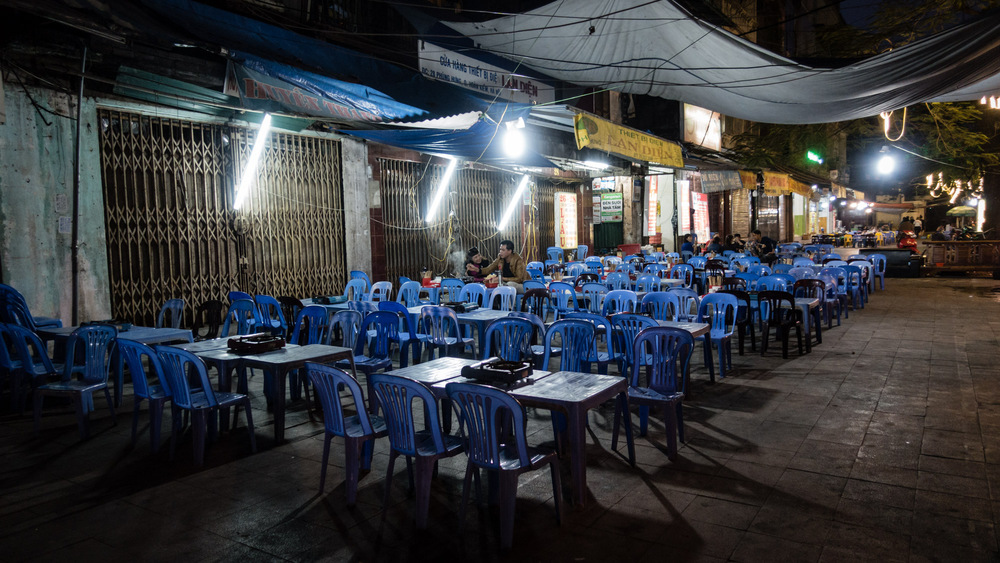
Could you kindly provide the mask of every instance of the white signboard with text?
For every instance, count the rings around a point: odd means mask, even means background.
[[[567,192],[555,192],[555,246],[562,248],[576,248],[578,245],[577,228],[577,197],[575,193]]]
[[[517,103],[546,103],[555,101],[555,92],[553,86],[537,79],[518,74],[481,62],[474,58],[424,41],[420,41],[418,54],[421,73],[428,78],[451,83],[484,94]]]

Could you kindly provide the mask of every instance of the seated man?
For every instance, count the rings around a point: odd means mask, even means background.
[[[513,252],[514,248],[514,243],[509,240],[505,240],[500,243],[498,258],[491,264],[480,269],[480,275],[485,276],[499,270],[499,274],[503,283],[516,289],[518,293],[523,293],[523,282],[531,278],[526,271],[526,263],[521,256]]]

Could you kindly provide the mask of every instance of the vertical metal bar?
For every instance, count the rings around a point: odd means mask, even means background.
[[[75,131],[75,140],[76,150],[74,166],[75,170],[73,186],[73,211],[71,253],[72,266],[71,311],[71,322],[74,326],[79,324],[79,237],[79,222],[81,179],[82,153],[81,134],[87,54],[87,48],[85,44],[83,47],[78,94],[77,116]]]

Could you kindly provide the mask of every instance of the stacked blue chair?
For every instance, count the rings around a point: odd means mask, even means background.
[[[481,307],[485,306],[486,302],[486,295],[487,291],[485,286],[481,283],[469,283],[462,287],[458,294],[458,302],[465,303],[475,303]]]
[[[693,338],[689,332],[678,328],[657,326],[644,329],[636,335],[629,347],[633,356],[630,362],[631,369],[629,373],[628,404],[640,406],[640,435],[646,434],[649,407],[663,407],[668,459],[676,459],[677,439],[684,440],[682,404],[689,365],[694,345]],[[625,412],[620,402],[614,420],[612,434],[612,450],[616,449],[621,416]],[[649,362],[643,365],[642,359],[646,357],[658,358],[656,362]],[[628,438],[632,429],[626,426],[626,434]],[[646,377],[642,377],[642,367],[645,367]]]
[[[564,319],[553,322],[546,331],[544,344],[545,350],[541,369],[548,371],[557,371],[550,368],[551,358],[555,356],[553,343],[557,335],[560,340],[560,370],[564,371],[585,372],[590,372],[590,360],[593,356],[592,350],[595,345],[595,327],[592,322],[578,319]]]
[[[621,313],[610,317],[614,334],[616,339],[616,349],[619,353],[620,373],[629,373],[632,363],[637,358],[633,354],[632,345],[636,336],[644,329],[659,326],[657,322],[649,317],[643,315],[628,313]],[[639,360],[644,364],[654,360],[647,356],[638,356]]]
[[[715,379],[712,356],[712,345],[717,346],[719,358],[719,379],[724,378],[727,366],[732,369],[731,346],[731,336],[735,330],[738,311],[738,302],[735,296],[723,293],[708,294],[702,299],[699,307],[698,322],[708,323],[710,327],[709,333],[705,335],[704,345],[705,363],[710,373],[710,379],[713,383]]]
[[[553,261],[557,263],[560,263],[564,261],[564,253],[562,248],[553,246],[546,249],[547,261]]]
[[[435,398],[427,388],[420,383],[401,377],[377,372],[370,377],[378,400],[383,410],[390,443],[390,451],[385,480],[385,492],[383,506],[383,519],[387,513],[396,458],[401,455],[414,462],[413,480],[416,490],[416,527],[420,530],[426,529],[430,497],[430,487],[435,464],[439,459],[457,455],[463,451],[461,439],[442,432]],[[424,422],[422,430],[414,418],[414,411],[423,413]]]
[[[607,286],[603,284],[590,282],[583,285],[580,294],[586,304],[587,311],[594,313],[599,313],[602,311],[603,301],[608,292]]]
[[[389,281],[380,281],[375,283],[371,286],[371,290],[365,300],[373,302],[389,301],[391,297],[392,287],[392,283]]]
[[[509,549],[512,545],[514,510],[519,474],[549,465],[551,475],[557,522],[561,522],[560,515],[560,505],[561,489],[558,457],[555,451],[545,451],[528,447],[526,439],[526,418],[524,408],[512,397],[501,390],[489,386],[463,383],[451,383],[446,386],[446,391],[453,404],[457,406],[467,454],[469,458],[465,475],[459,523],[465,523],[465,510],[469,500],[469,491],[473,476],[478,474],[480,468],[498,475],[501,519],[501,549]]]
[[[869,254],[867,257],[874,267],[874,271],[873,273],[875,277],[879,282],[880,290],[884,290],[884,283],[887,258],[884,254]]]
[[[614,346],[612,329],[610,321],[604,315],[586,312],[577,312],[566,315],[565,319],[571,319],[584,320],[593,323],[595,330],[595,340],[594,345],[591,350],[590,356],[587,361],[598,365],[598,373],[607,375],[609,363],[618,359],[618,355]],[[598,344],[603,339],[606,350],[606,352],[600,351]]]
[[[580,311],[574,286],[568,283],[562,282],[552,282],[548,286],[550,305],[554,307],[556,320],[561,319],[566,313]]]
[[[756,285],[757,291],[789,291],[789,284],[785,278],[771,275],[773,276],[765,276],[758,279]]]
[[[460,351],[469,346],[475,353],[475,340],[470,336],[463,336],[456,313],[448,307],[436,306],[425,306],[421,310],[417,325],[418,337],[428,351],[428,359],[433,359],[434,352],[438,351],[439,356],[448,356],[456,346]]]
[[[670,288],[668,291],[676,295],[680,305],[677,311],[677,321],[684,322],[691,322],[695,321],[700,302],[700,297],[694,290],[687,288]]]
[[[288,330],[288,326],[282,310],[281,304],[273,297],[266,295],[256,295],[255,300],[257,308],[257,313],[258,323],[256,329],[268,332],[278,336],[284,336]]]
[[[575,257],[576,261],[584,261],[587,257],[589,249],[587,245],[578,245]]]
[[[400,349],[399,354],[399,363],[401,368],[408,366],[408,359],[411,355],[414,363],[418,363],[421,353],[421,342],[416,332],[410,322],[410,316],[406,308],[401,304],[389,301],[379,302],[379,310],[389,312],[395,314],[398,320],[396,339]]]
[[[485,359],[496,356],[506,361],[514,362],[533,361],[531,341],[536,328],[532,321],[526,318],[516,317],[497,318],[487,326],[485,337],[485,347],[482,353],[482,358]]]

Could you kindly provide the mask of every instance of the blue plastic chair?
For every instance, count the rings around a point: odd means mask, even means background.
[[[791,328],[796,330],[799,354],[803,355],[802,322],[802,311],[795,307],[793,294],[787,292],[773,291],[763,291],[758,293],[758,308],[762,321],[761,355],[767,352],[771,326],[775,327],[777,335],[782,341],[782,355],[783,359],[788,359],[788,344]]]
[[[571,320],[584,320],[593,323],[595,330],[595,341],[588,359],[589,362],[598,364],[598,374],[608,374],[608,366],[611,361],[618,361],[619,355],[615,349],[611,323],[607,318],[599,314],[584,312],[575,312],[567,314],[565,318]],[[598,344],[601,339],[602,334],[606,351],[600,351]]]
[[[598,260],[591,259],[586,260],[585,265],[588,273],[594,274],[600,277],[603,273],[603,264]]]
[[[355,368],[369,376],[373,373],[383,370],[391,370],[393,366],[391,356],[393,342],[399,343],[399,320],[396,313],[389,311],[375,311],[366,316],[362,322],[359,335],[368,337],[358,338],[355,343],[354,354],[354,362]],[[340,367],[350,366],[350,361],[342,360],[336,364]],[[405,353],[401,352],[401,356],[405,358]],[[367,354],[364,353],[367,344]]]
[[[170,327],[173,328],[179,328],[183,319],[183,311],[185,303],[183,299],[176,298],[174,299],[168,299],[164,304],[158,314],[155,324],[156,328]]]
[[[765,276],[758,279],[756,286],[757,291],[788,291],[789,285],[785,279],[775,276]]]
[[[656,263],[651,263],[653,264],[648,264],[644,267],[643,272],[657,276],[662,277],[664,272],[669,273],[669,269],[664,265]]]
[[[748,273],[762,277],[768,276],[772,274],[772,270],[769,266],[761,264],[754,264],[747,269],[747,273]]]
[[[453,348],[457,346],[460,351],[469,346],[475,354],[475,340],[471,337],[463,336],[456,313],[451,308],[440,306],[424,306],[418,318],[417,329],[418,338],[428,351],[428,359],[433,359],[434,352],[438,351],[439,357],[450,355]]]
[[[357,270],[353,270],[349,272],[350,280],[358,279],[362,279],[365,283],[365,291],[367,292],[369,287],[370,289],[373,285],[371,280],[367,273]]]
[[[755,327],[756,323],[755,314],[756,309],[750,296],[746,291],[738,289],[723,289],[717,293],[732,295],[736,299],[737,305],[735,322],[738,338],[739,355],[744,355],[745,341],[748,332],[749,332],[751,347],[752,351],[756,351],[756,334]]]
[[[680,287],[670,288],[668,291],[677,295],[680,306],[677,312],[677,321],[682,322],[692,322],[696,319],[698,310],[700,305],[700,296],[692,289]]]
[[[660,280],[656,275],[646,274],[647,275],[642,275],[637,278],[635,291],[640,292],[649,292],[658,291],[660,287]]]
[[[227,296],[231,304],[238,300],[253,300],[252,294],[242,291],[234,290],[229,292]]]
[[[616,256],[606,256],[603,263],[606,268],[612,271],[619,265],[623,263],[622,259]]]
[[[571,277],[575,277],[587,271],[587,266],[581,263],[575,263],[567,265],[566,274]]]
[[[714,368],[712,357],[712,348],[713,344],[718,350],[719,360],[719,379],[724,378],[727,367],[732,368],[731,347],[731,336],[735,330],[738,311],[738,302],[735,296],[722,293],[714,293],[705,296],[701,301],[699,307],[698,322],[708,323],[710,327],[709,333],[704,336],[704,347],[705,363],[710,373],[710,381],[715,382]]]
[[[155,350],[159,356],[168,387],[171,392],[173,430],[171,436],[170,460],[174,457],[177,439],[182,430],[182,421],[181,410],[190,411],[194,450],[194,462],[197,467],[203,465],[206,434],[215,435],[217,421],[214,415],[222,408],[235,407],[233,425],[235,429],[240,407],[244,410],[252,452],[256,453],[256,445],[250,398],[243,394],[213,391],[204,362],[191,352],[170,346],[156,346]],[[189,382],[189,376],[195,381],[195,388]]]
[[[30,382],[26,381],[27,377],[23,372],[20,360],[18,359],[13,337],[7,329],[7,323],[0,323],[0,386],[5,378],[9,381],[9,386],[11,390],[11,410],[23,413],[23,401],[21,387],[22,383],[26,383],[30,386]]]
[[[529,268],[525,271],[530,277],[532,281],[541,282],[544,287],[545,278],[544,274],[543,269]]]
[[[514,311],[517,298],[517,293],[515,287],[505,286],[501,286],[494,289],[490,295],[487,307],[493,310],[497,310],[509,312]]]
[[[553,352],[553,342],[558,334],[561,341],[559,359],[560,357],[560,370],[590,373],[590,359],[595,355],[592,350],[595,345],[595,325],[588,321],[576,319],[564,319],[553,322],[548,328],[545,334],[545,351],[542,364],[542,370],[552,371],[549,366],[551,358],[555,356]]]
[[[688,331],[678,328],[658,326],[644,329],[636,335],[630,347],[632,354],[628,400],[628,404],[640,406],[640,436],[647,434],[648,407],[663,407],[668,459],[676,459],[677,439],[684,443],[682,407],[690,360],[694,346],[694,339]],[[616,449],[621,416],[624,410],[621,406],[616,409],[612,433],[612,450]],[[644,357],[652,357],[658,360],[641,365]],[[645,385],[641,376],[643,366],[646,372]],[[627,425],[626,432],[627,438],[631,430]]]
[[[794,267],[792,264],[781,263],[779,264],[774,264],[772,267],[772,274],[788,274],[790,270]]]
[[[631,289],[631,280],[628,274],[624,272],[613,272],[608,274],[605,280],[605,284],[609,290]]]
[[[884,283],[887,258],[884,254],[869,254],[867,257],[874,266],[874,270],[873,275],[879,280],[880,290],[884,290]]]
[[[10,366],[19,370],[14,379],[18,384],[14,394],[16,399],[20,401],[19,379],[23,379],[32,388],[45,383],[54,378],[62,376],[63,366],[55,366],[48,355],[47,346],[41,340],[36,333],[18,324],[8,324],[3,325],[6,336],[13,345],[14,356],[10,357]],[[20,412],[22,403],[18,402]]]
[[[578,245],[577,250],[574,258],[578,261],[584,261],[588,258],[589,247],[586,245]]]
[[[805,257],[798,257],[793,259],[793,267],[810,267],[816,264],[812,259]]]
[[[32,316],[26,301],[23,295],[13,287],[5,284],[0,284],[0,322],[17,324],[26,328],[34,332],[41,328],[57,328],[62,327],[62,323],[61,319],[38,317]],[[7,310],[6,303],[11,303],[16,305],[16,309],[21,312],[22,317],[7,317]]]
[[[311,305],[303,308],[299,313],[294,324],[290,343],[299,345],[316,344],[329,344],[331,336],[330,329],[329,315],[325,307],[317,305]]]
[[[364,300],[376,303],[383,301],[387,301],[391,300],[392,284],[390,281],[378,281],[373,284],[370,291],[367,296],[365,296]]]
[[[230,306],[226,314],[220,337],[224,338],[231,336],[232,325],[235,321],[236,327],[236,335],[246,335],[254,332],[258,324],[258,315],[256,307],[253,301],[249,299],[236,299]]]
[[[824,299],[826,303],[827,320],[828,328],[832,328],[832,317],[834,306],[836,306],[837,326],[841,326],[841,316],[845,313],[846,303],[846,298],[842,299],[837,289],[837,281],[835,277],[829,274],[821,274],[816,277],[824,283]]]
[[[748,290],[752,291],[756,289],[759,278],[757,275],[743,272],[739,272],[734,276],[738,279],[744,280],[746,282]]]
[[[401,368],[408,366],[408,358],[412,355],[413,362],[418,364],[421,352],[421,341],[410,323],[410,316],[406,308],[402,305],[398,303],[389,301],[379,302],[379,310],[391,312],[396,315],[399,320],[398,322],[397,341],[400,347],[399,360]]]
[[[540,366],[545,354],[544,338],[546,331],[546,327],[544,322],[541,317],[533,313],[525,311],[519,312],[511,312],[508,316],[514,318],[520,318],[528,320],[532,324],[534,329],[531,339],[531,350],[534,363],[536,366]],[[561,354],[561,348],[556,348],[551,353],[556,356]]]
[[[858,267],[845,264],[836,266],[840,268],[845,272],[847,293],[851,296],[852,301],[851,306],[856,309],[860,308],[864,308],[866,289],[862,276],[862,270]]]
[[[132,431],[132,447],[135,447],[140,407],[143,400],[148,400],[149,406],[151,451],[155,454],[159,450],[164,405],[172,396],[158,356],[154,349],[146,344],[131,340],[121,339],[117,341],[118,350],[130,372],[134,393],[134,401]],[[158,382],[153,384],[154,379]]]
[[[443,301],[443,295],[446,293],[449,302],[459,302],[461,289],[466,285],[462,280],[455,278],[443,278],[440,284],[439,297],[439,301]]]
[[[586,303],[586,310],[592,313],[600,313],[602,310],[603,300],[608,292],[607,288],[604,284],[591,282],[583,285],[581,289],[581,295]]]
[[[684,262],[696,269],[703,269],[707,262],[707,258],[703,256],[693,256],[688,259]]]
[[[553,246],[546,249],[546,253],[548,261],[563,262],[564,260],[564,253],[562,248]]]
[[[358,382],[349,374],[337,368],[315,363],[309,362],[304,365],[306,375],[314,387],[323,409],[325,436],[321,470],[320,493],[324,492],[331,442],[334,435],[343,438],[345,443],[345,481],[347,506],[354,506],[356,499],[360,469],[368,470],[371,466],[372,448],[368,446],[376,439],[388,435],[385,421],[379,416],[370,416],[365,408],[364,397]],[[349,397],[348,405],[356,414],[350,415],[346,413],[341,396],[345,389]]]
[[[694,282],[694,268],[689,264],[675,264],[670,271],[670,279],[679,279],[683,280],[683,286],[687,288],[691,288]]]
[[[273,297],[266,295],[256,295],[255,299],[257,310],[258,324],[255,330],[263,330],[271,333],[277,336],[283,336],[287,334],[288,326],[279,301]]]
[[[70,396],[74,403],[81,439],[89,438],[89,412],[94,409],[93,392],[103,391],[112,415],[112,421],[116,425],[116,417],[108,385],[110,355],[117,336],[117,331],[114,327],[106,325],[90,325],[78,328],[71,333],[66,344],[66,362],[61,381],[39,385],[34,390],[34,427],[36,435],[40,429],[43,400],[45,396]],[[77,369],[76,358],[82,359],[81,369]],[[78,379],[72,379],[73,374],[77,374]]]
[[[360,301],[365,299],[368,295],[370,284],[365,278],[354,278],[347,282],[341,301]]]
[[[529,319],[517,317],[497,318],[487,326],[485,334],[485,346],[481,356],[485,359],[495,356],[507,361],[515,362],[528,361],[533,361],[531,345],[531,340],[536,328]]]
[[[462,287],[458,294],[458,301],[464,303],[472,302],[477,304],[481,307],[486,304],[486,286],[480,283],[469,283]]]
[[[534,280],[526,280],[522,285],[526,293],[530,289],[538,289],[547,290],[547,286],[545,282]]]
[[[430,487],[435,464],[439,459],[454,456],[463,450],[460,437],[442,433],[436,402],[429,389],[420,383],[401,377],[377,372],[370,377],[379,403],[383,409],[390,442],[389,458],[386,472],[383,514],[384,519],[388,507],[395,460],[400,455],[406,456],[408,467],[412,458],[415,462],[415,470],[412,479],[416,486],[416,529],[426,529],[430,495]],[[413,415],[418,410],[423,413],[423,429],[419,430]]]
[[[779,279],[785,281],[787,287],[791,287],[797,280],[795,277],[789,274],[773,274],[769,276],[775,279]],[[812,277],[815,278],[815,276]]]
[[[548,311],[551,307],[549,301],[550,301],[548,289],[544,288],[533,288],[531,289],[525,288],[525,292],[521,297],[520,312],[528,312],[536,315],[544,321],[547,317]]]
[[[426,304],[431,304],[431,301],[423,301],[419,299],[421,287],[420,283],[416,281],[408,281],[402,283],[397,293],[396,302],[406,307],[411,307]]]
[[[532,261],[527,263],[526,269],[536,269],[539,271],[544,271],[545,267],[543,262],[539,261]]]
[[[839,254],[833,253],[829,253],[827,254],[823,254],[820,258],[820,262],[824,262],[828,260],[834,260],[838,261],[843,259]]]
[[[567,312],[576,312],[580,310],[578,303],[575,289],[573,285],[563,282],[553,282],[548,285],[549,297],[549,303],[553,307],[555,314],[555,320],[560,320]]]
[[[636,293],[629,290],[614,290],[608,292],[605,297],[602,309],[602,315],[606,317],[618,313],[633,313],[636,311],[638,300]]]
[[[501,549],[512,548],[514,510],[519,474],[549,465],[551,475],[557,522],[561,523],[560,498],[562,494],[558,456],[555,451],[544,451],[527,446],[526,412],[517,400],[503,391],[489,386],[457,382],[446,384],[446,391],[453,404],[457,406],[468,462],[464,481],[459,523],[465,523],[465,512],[469,499],[469,491],[474,475],[478,478],[480,468],[496,473],[499,481]]]
[[[814,277],[816,274],[812,267],[793,267],[788,271],[787,275],[791,276],[797,280],[802,279],[808,279]]]
[[[615,338],[615,347],[619,353],[620,373],[628,373],[633,357],[632,345],[636,335],[646,328],[659,326],[657,322],[649,317],[642,315],[630,313],[620,313],[610,317]],[[650,357],[641,357],[642,362],[651,361]]]
[[[648,315],[655,320],[670,321],[676,321],[678,312],[680,308],[680,302],[676,293],[665,291],[658,291],[649,293],[642,297],[640,308],[642,313]]]

